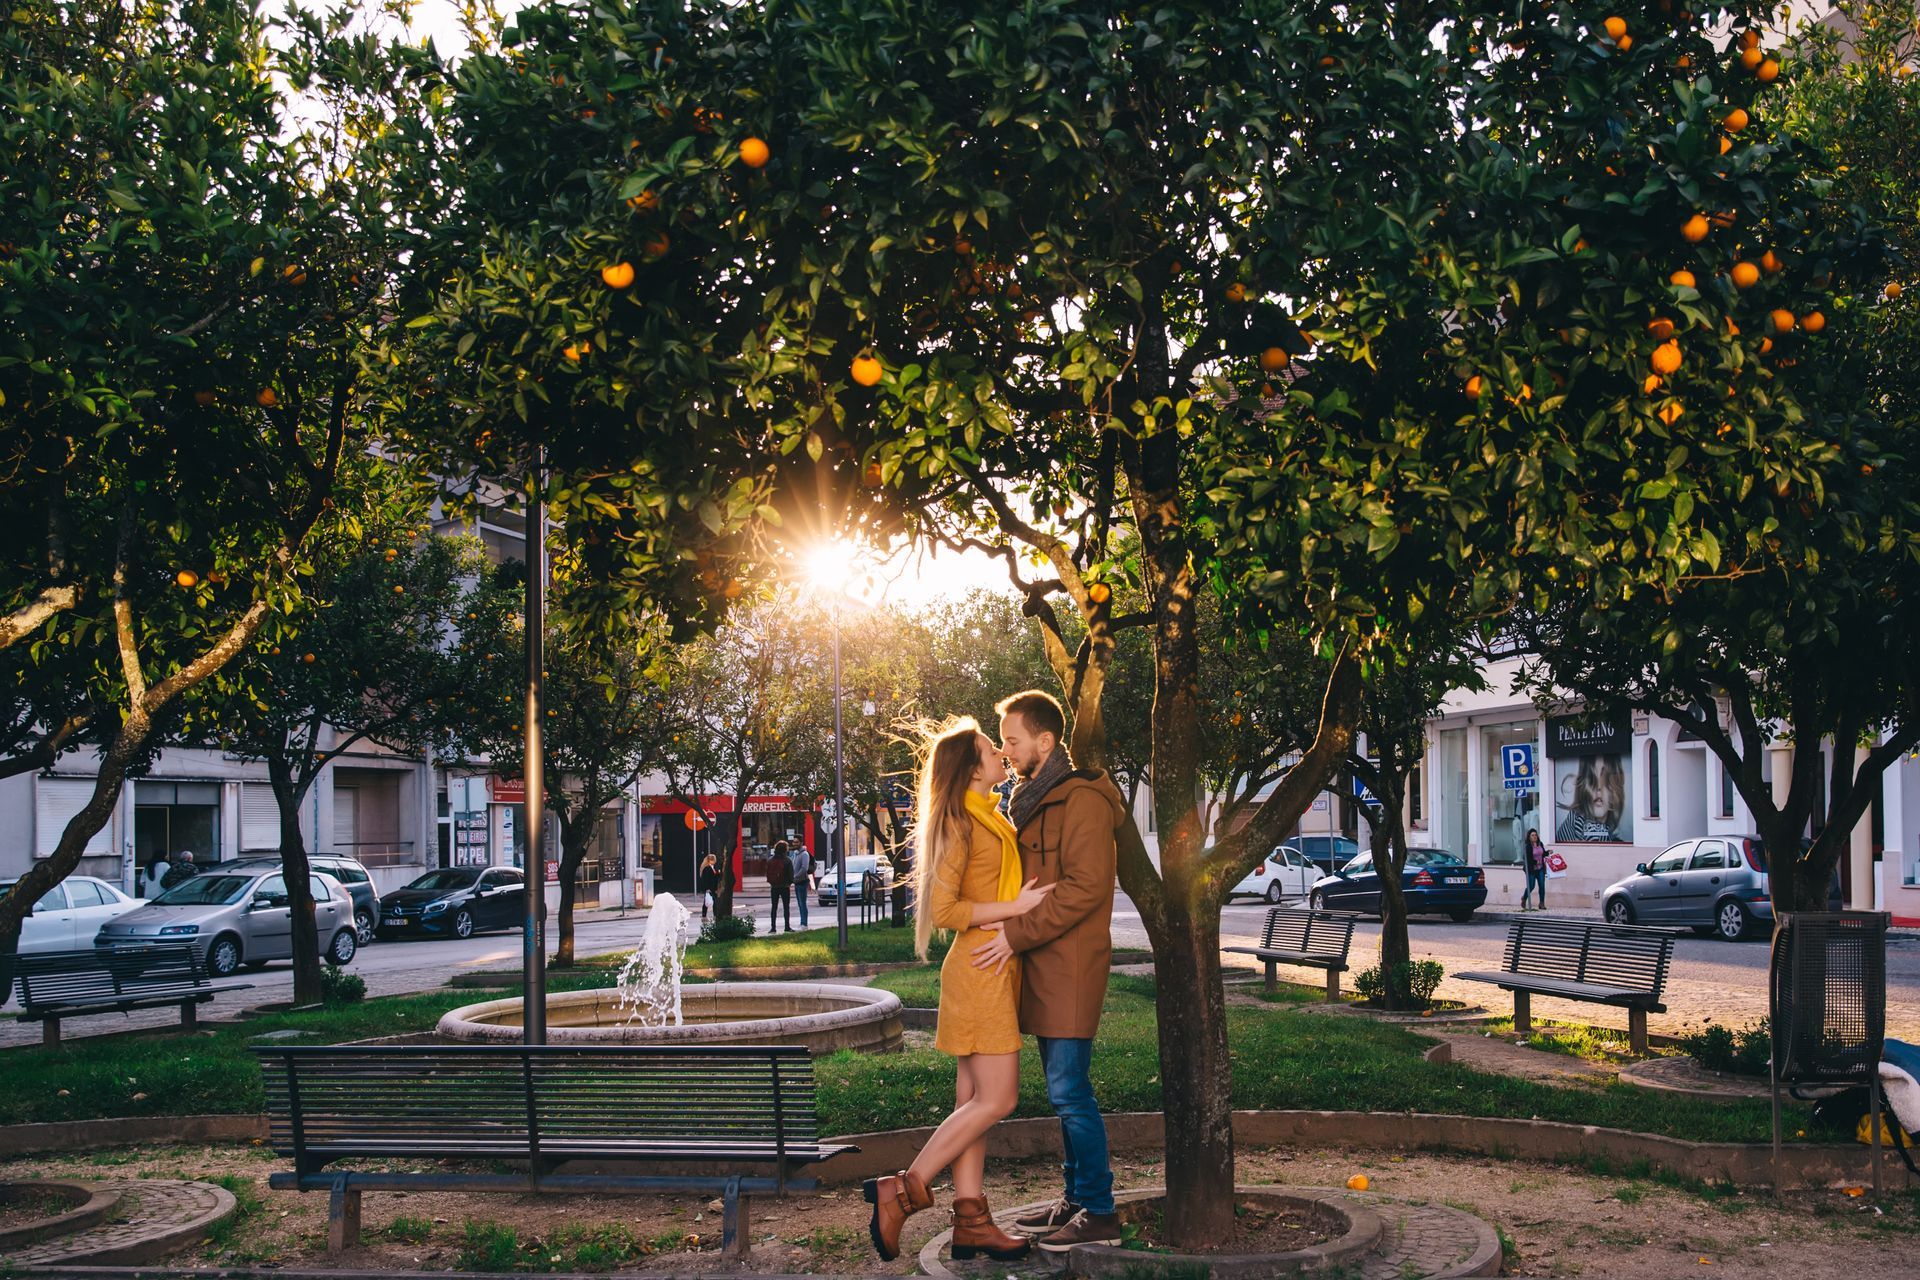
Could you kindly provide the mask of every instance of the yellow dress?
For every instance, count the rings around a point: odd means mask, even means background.
[[[972,904],[1011,900],[1020,885],[1016,851],[1012,859],[1011,892],[1007,892],[1006,854],[1013,830],[984,797],[986,812],[970,800],[972,841],[965,857],[948,856],[939,867],[929,890],[933,926],[958,933],[941,967],[941,989],[935,1044],[940,1051],[954,1055],[1016,1053],[1021,1047],[1017,1010],[1021,964],[1016,956],[1000,974],[972,966],[972,948],[985,944],[993,936],[989,931],[970,927]]]

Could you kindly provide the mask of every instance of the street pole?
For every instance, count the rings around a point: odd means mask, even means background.
[[[841,641],[839,608],[837,600],[832,607],[833,633],[834,767],[835,774],[834,847],[836,855],[838,888],[837,899],[837,949],[843,953],[849,949],[845,833],[847,826],[847,815],[845,806],[842,743]]]
[[[524,731],[524,765],[526,826],[525,841],[523,943],[523,1040],[528,1046],[546,1043],[546,1022],[544,956],[544,921],[546,913],[544,862],[543,657],[543,599],[545,570],[543,493],[544,447],[536,444],[529,474],[526,538],[528,578],[525,601],[527,676]]]

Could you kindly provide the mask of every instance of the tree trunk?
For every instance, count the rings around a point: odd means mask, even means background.
[[[332,940],[319,937],[308,854],[299,820],[299,808],[313,778],[307,773],[296,779],[286,758],[269,758],[267,764],[279,814],[281,859],[290,915],[292,960],[294,981],[293,1003],[297,1006],[320,1003],[323,999],[321,948]]]
[[[590,809],[569,819],[564,810],[555,809],[561,836],[561,855],[558,866],[559,901],[557,915],[557,937],[556,948],[549,962],[550,968],[571,968],[574,964],[574,894],[580,866],[594,830],[597,809]]]
[[[1389,806],[1386,796],[1381,796],[1381,818],[1371,826],[1370,847],[1380,886],[1381,931],[1379,949],[1383,1006],[1391,1010],[1406,1010],[1412,1005],[1408,981],[1411,958],[1407,908],[1402,877],[1405,865],[1404,841],[1394,841],[1394,823],[1387,813]]]
[[[1193,900],[1194,887],[1190,885],[1168,885],[1163,906],[1166,928],[1154,932],[1158,1042],[1165,1131],[1166,1224],[1170,1242],[1176,1247],[1191,1247],[1227,1238],[1233,1230],[1235,1153],[1230,1092],[1232,1074],[1220,964],[1219,906]]]

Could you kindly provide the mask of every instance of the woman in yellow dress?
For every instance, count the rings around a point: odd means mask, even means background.
[[[1031,1242],[1001,1231],[993,1222],[984,1194],[986,1133],[1017,1104],[1020,1038],[1017,1009],[1020,976],[1017,962],[996,973],[970,964],[972,946],[984,944],[991,936],[979,927],[1027,912],[1044,900],[1051,887],[1023,884],[1014,827],[1000,812],[992,789],[1007,779],[1007,765],[998,748],[971,717],[948,721],[933,737],[919,776],[916,829],[918,851],[916,933],[917,952],[924,960],[934,928],[958,933],[942,966],[936,1047],[957,1059],[956,1106],[906,1171],[865,1182],[864,1195],[874,1206],[869,1233],[883,1260],[898,1256],[900,1230],[908,1216],[931,1205],[930,1183],[950,1165],[954,1189],[952,1255],[964,1261],[981,1252],[1004,1262],[1025,1256]]]

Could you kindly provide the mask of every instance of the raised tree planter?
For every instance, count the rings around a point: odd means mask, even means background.
[[[120,1192],[81,1182],[50,1180],[0,1182],[0,1257],[30,1244],[83,1230],[104,1220],[120,1201]]]
[[[1361,1203],[1336,1197],[1258,1187],[1239,1187],[1235,1195],[1244,1236],[1279,1234],[1301,1237],[1292,1248],[1262,1252],[1230,1252],[1239,1241],[1225,1241],[1219,1251],[1189,1254],[1168,1249],[1086,1246],[1075,1248],[1070,1254],[1073,1275],[1087,1277],[1139,1277],[1163,1272],[1187,1277],[1203,1269],[1217,1280],[1234,1280],[1294,1276],[1334,1269],[1373,1252],[1384,1230],[1380,1217]],[[1165,1188],[1152,1188],[1123,1193],[1116,1197],[1117,1213],[1151,1244],[1157,1234]],[[1246,1230],[1249,1219],[1266,1216],[1270,1229],[1265,1233]],[[1290,1224],[1291,1230],[1273,1231],[1273,1223]]]
[[[1649,1090],[1729,1102],[1763,1099],[1769,1095],[1766,1078],[1709,1070],[1687,1056],[1662,1056],[1630,1064],[1621,1069],[1619,1077],[1622,1082]]]

